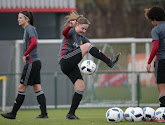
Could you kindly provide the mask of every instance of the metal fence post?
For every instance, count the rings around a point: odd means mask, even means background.
[[[57,72],[55,72],[54,75],[54,101],[55,109],[57,109],[57,99],[58,101],[57,96]]]
[[[138,106],[137,104],[138,108],[140,106],[141,92],[140,78],[140,73],[138,71],[137,76],[137,102]]]

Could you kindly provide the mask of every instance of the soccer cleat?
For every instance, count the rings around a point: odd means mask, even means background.
[[[72,114],[67,114],[66,117],[66,119],[75,119],[79,120],[79,119],[76,115]]]
[[[118,53],[111,61],[110,59],[110,63],[107,65],[111,68],[113,68],[113,67],[117,61],[118,61],[121,54],[122,53]]]
[[[16,117],[16,115],[14,115],[10,112],[11,113],[7,113],[1,114],[4,118],[11,119],[15,119]]]
[[[47,113],[46,115],[40,115],[35,118],[37,119],[44,118],[48,118],[48,117]]]

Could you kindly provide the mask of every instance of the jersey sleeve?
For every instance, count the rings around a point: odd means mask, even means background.
[[[152,40],[152,41],[157,40],[159,40],[159,37],[157,28],[155,28],[157,27],[153,28],[151,32]]]
[[[157,53],[159,48],[159,41],[158,40],[154,40],[153,42],[153,46],[151,51],[150,56],[148,60],[148,64],[150,64]]]
[[[30,40],[31,37],[36,37],[37,38],[34,27],[30,26],[32,27],[28,27],[27,29],[27,33]]]
[[[24,56],[27,56],[37,45],[37,41],[36,37],[31,37],[29,40],[30,45],[29,46],[27,50],[24,54]]]
[[[62,31],[62,35],[66,37],[67,39],[69,37],[70,33],[71,32],[69,32],[72,27],[68,26]]]
[[[86,43],[91,43],[87,37],[83,36],[83,40],[82,38],[83,44]]]

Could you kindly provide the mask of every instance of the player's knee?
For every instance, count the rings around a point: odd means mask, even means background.
[[[89,48],[89,46],[92,44],[90,43],[85,43],[86,47]]]
[[[77,86],[76,89],[78,91],[84,92],[85,90],[85,86],[83,85],[79,86]]]
[[[82,79],[78,79],[75,83],[75,86],[76,90],[80,91],[84,91],[85,89],[85,84],[83,80]]]
[[[18,91],[23,92],[25,92],[27,87],[28,86],[26,86],[22,84],[21,83],[18,87]]]
[[[80,87],[79,91],[80,91],[84,92],[85,90],[85,85],[84,85]]]
[[[37,84],[32,86],[35,93],[36,92],[43,90],[42,89],[40,84]]]
[[[91,43],[86,43],[82,45],[85,50],[86,48],[86,52],[88,49],[91,45]]]

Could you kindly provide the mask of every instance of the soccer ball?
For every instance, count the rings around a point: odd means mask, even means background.
[[[132,121],[137,122],[142,121],[143,117],[143,112],[142,108],[138,107],[134,108],[133,108],[132,112],[131,110],[132,116]]]
[[[132,117],[133,113],[132,115],[133,107],[129,107],[125,110],[124,115],[124,117],[126,121],[132,121]]]
[[[96,64],[91,60],[87,60],[83,61],[81,65],[81,69],[82,73],[87,74],[85,75],[90,75],[95,72],[96,68]]]
[[[146,121],[155,120],[155,110],[153,108],[149,107],[145,107],[144,109],[143,107],[143,118],[145,119],[142,119]]]
[[[106,118],[108,122],[121,122],[122,121],[124,117],[124,113],[123,112],[120,108],[116,107],[115,108],[111,108],[107,110],[106,114]]]
[[[161,107],[159,108],[155,111],[155,115],[157,121],[158,119],[158,122],[165,122],[165,107]]]

